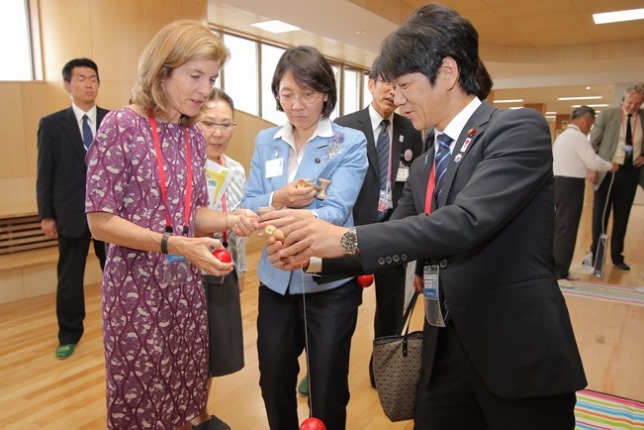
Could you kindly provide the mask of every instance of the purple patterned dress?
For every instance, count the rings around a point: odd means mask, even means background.
[[[208,348],[207,320],[202,275],[197,267],[188,263],[168,263],[162,253],[146,252],[119,246],[109,246],[102,283],[102,307],[107,387],[107,428],[112,429],[175,429],[201,412],[206,404],[206,391]],[[166,224],[155,149],[149,121],[127,107],[108,113],[103,121],[88,155],[86,211],[111,213],[156,232],[163,232]],[[187,175],[186,152],[183,127],[157,121],[167,185],[167,209],[177,235],[184,223],[184,205]],[[190,141],[193,170],[193,195],[190,213],[190,236],[194,236],[194,216],[196,208],[209,206],[204,171],[206,149],[203,136],[195,126],[187,129]]]

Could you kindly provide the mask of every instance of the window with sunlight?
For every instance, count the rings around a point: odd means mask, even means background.
[[[33,80],[33,72],[31,43],[28,8],[27,0],[2,0],[1,4],[0,23],[0,52],[2,52],[3,62],[3,67],[0,67],[0,81],[24,81]]]
[[[282,125],[286,123],[286,115],[282,112],[278,111],[276,107],[276,101],[271,89],[271,84],[275,69],[280,58],[285,51],[285,49],[265,44],[261,44],[261,68],[260,72],[262,100],[261,114],[264,119],[278,125]]]
[[[228,34],[224,34],[223,39],[224,43],[231,53],[231,57],[224,67],[224,79],[223,86],[225,91],[230,95],[234,102],[235,108],[244,111],[253,115],[259,115],[259,97],[257,73],[258,66],[257,61],[257,42]]]

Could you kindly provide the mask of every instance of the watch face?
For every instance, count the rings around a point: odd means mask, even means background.
[[[355,229],[356,228],[352,228],[342,235],[341,241],[341,245],[343,249],[346,254],[353,254],[357,253],[357,235]]]

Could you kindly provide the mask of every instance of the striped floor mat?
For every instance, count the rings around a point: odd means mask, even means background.
[[[640,430],[644,429],[644,403],[612,396],[588,390],[577,391],[577,402],[575,410],[576,420],[576,430]]]
[[[616,301],[632,303],[644,305],[644,292],[634,288],[612,284],[598,283],[591,283],[579,281],[560,281],[560,285],[562,292],[566,295],[598,299],[604,299]]]

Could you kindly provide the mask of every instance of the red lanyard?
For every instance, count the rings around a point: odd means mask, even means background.
[[[166,182],[160,143],[157,128],[157,121],[149,110],[148,115],[150,121],[156,152],[157,163],[159,172],[161,192],[164,206],[166,222],[166,232],[173,233],[172,223],[168,211]],[[193,185],[191,156],[188,133],[184,126],[183,131],[185,139],[186,149],[187,173],[187,177],[186,192],[184,206],[184,224],[182,230],[182,234],[186,237],[189,231],[190,209],[192,194],[192,189]]]
[[[432,162],[431,172],[429,178],[426,192],[425,211],[428,216],[431,212],[433,198],[435,183],[435,164],[433,159]],[[433,155],[436,156],[436,154]]]
[[[222,212],[225,213],[227,212],[227,207],[226,196],[225,191],[222,195],[221,202],[222,208]],[[224,247],[228,247],[227,237],[228,239],[228,233],[226,228],[222,233],[222,240]],[[218,163],[223,166],[225,166],[222,156],[218,156]]]

